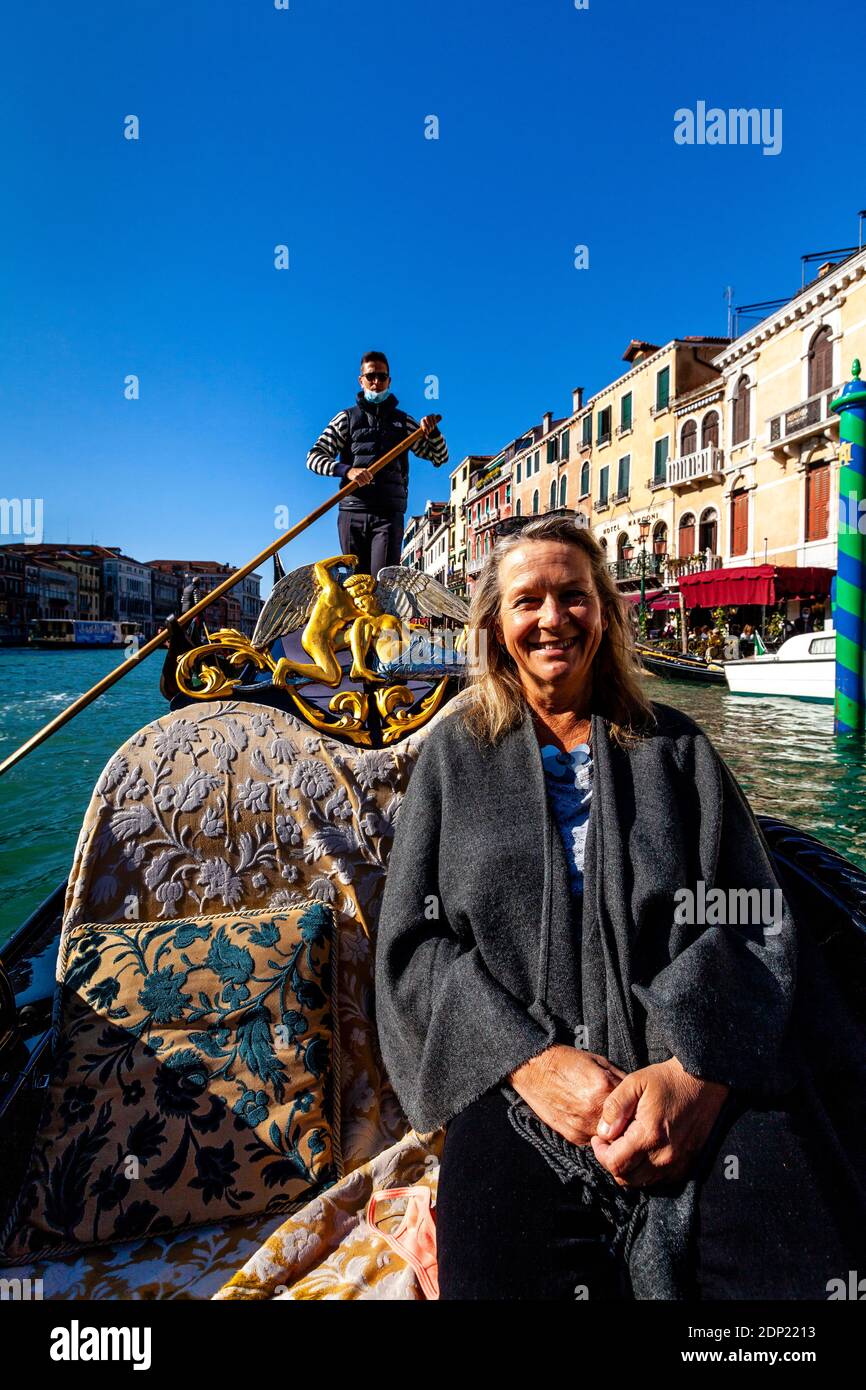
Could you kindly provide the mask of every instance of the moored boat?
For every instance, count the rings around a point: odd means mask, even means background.
[[[724,677],[731,693],[758,696],[777,696],[832,703],[834,699],[836,633],[831,627],[819,631],[794,635],[784,642],[777,652],[724,662]]]
[[[675,679],[712,684],[723,684],[725,679],[722,663],[710,661],[689,654],[669,653],[638,642],[636,649],[643,667],[652,673]]]

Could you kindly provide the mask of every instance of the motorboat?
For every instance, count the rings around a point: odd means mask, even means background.
[[[741,659],[724,661],[723,672],[730,691],[736,694],[763,696],[781,696],[829,703],[833,703],[835,687],[836,634],[834,629],[827,627],[821,630],[794,635],[782,644],[777,652]]]

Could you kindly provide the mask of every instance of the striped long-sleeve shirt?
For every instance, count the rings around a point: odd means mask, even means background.
[[[310,450],[307,457],[307,467],[315,473],[344,478],[352,464],[340,462],[340,456],[348,441],[348,411],[343,410],[331,420]],[[432,462],[435,467],[440,467],[448,461],[448,453],[444,436],[438,431],[431,437],[422,437],[411,450],[415,455]],[[417,429],[419,424],[411,417],[406,415],[407,434]]]

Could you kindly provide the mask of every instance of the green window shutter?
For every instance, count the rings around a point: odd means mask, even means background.
[[[670,389],[670,367],[665,367],[658,373],[657,380],[657,398],[656,405],[658,409],[666,407],[669,403]]]
[[[562,432],[560,439],[560,458],[565,461],[569,456],[569,430],[567,429]]]
[[[600,470],[599,477],[599,502],[604,503],[608,501],[608,481],[609,469],[607,465]]]
[[[632,394],[630,392],[622,398],[621,405],[621,430],[627,430],[632,427]]]
[[[583,418],[582,433],[582,442],[584,446],[591,446],[592,440],[592,412]]]
[[[655,441],[654,466],[654,481],[662,481],[666,479],[666,466],[668,458],[669,438],[666,436]]]
[[[547,463],[549,464],[556,461],[557,453],[556,440],[555,438],[547,441]]]

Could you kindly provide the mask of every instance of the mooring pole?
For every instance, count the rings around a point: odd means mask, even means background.
[[[852,380],[846,383],[839,396],[831,402],[831,409],[840,415],[838,553],[835,612],[836,646],[834,730],[836,734],[861,733],[866,729],[866,540],[863,502],[866,495],[866,389],[860,379],[861,363],[856,358],[852,365]]]

